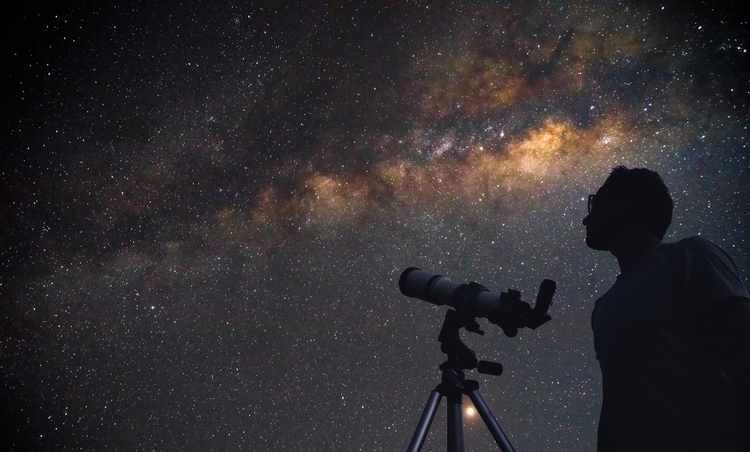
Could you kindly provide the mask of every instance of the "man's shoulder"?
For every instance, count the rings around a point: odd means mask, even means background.
[[[670,244],[674,249],[679,250],[677,254],[688,261],[695,262],[704,262],[709,263],[714,266],[718,265],[737,270],[736,264],[728,253],[718,245],[712,241],[702,236],[692,236]]]
[[[714,242],[703,236],[698,235],[685,238],[677,242],[669,243],[666,245],[676,248],[691,250],[721,250],[721,248],[716,244]]]
[[[690,261],[694,259],[706,259],[713,260],[717,258],[721,260],[731,259],[723,249],[711,240],[703,236],[699,235],[685,238],[676,242],[664,242],[659,245],[657,254],[672,261],[676,260],[683,261]]]

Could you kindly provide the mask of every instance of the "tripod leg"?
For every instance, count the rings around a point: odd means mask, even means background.
[[[503,452],[515,452],[515,450],[500,426],[497,420],[477,388],[469,393],[469,395],[475,407],[480,414],[490,432],[498,445]]]
[[[458,390],[453,390],[447,396],[448,403],[447,406],[447,448],[448,452],[464,452],[463,409],[462,400],[463,394]]]
[[[435,415],[441,399],[442,395],[439,391],[435,390],[431,392],[417,427],[407,450],[407,452],[419,452],[423,445],[430,427]]]

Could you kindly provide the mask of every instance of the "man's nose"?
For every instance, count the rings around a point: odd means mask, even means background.
[[[582,220],[582,224],[585,226],[589,225],[588,224],[590,215],[588,215]]]

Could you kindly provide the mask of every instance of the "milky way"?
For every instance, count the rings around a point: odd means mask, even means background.
[[[446,308],[402,296],[396,283],[402,270],[413,265],[460,282],[478,281],[497,293],[515,287],[531,302],[544,277],[558,281],[551,322],[508,339],[497,327],[484,322],[485,335],[462,334],[479,358],[504,363],[501,377],[470,373],[517,450],[593,451],[602,388],[588,321],[593,303],[615,280],[615,258],[586,249],[582,225],[588,194],[596,191],[613,166],[648,167],[662,174],[675,200],[675,217],[665,241],[700,234],[718,242],[736,261],[746,284],[750,281],[749,27],[738,7],[710,7],[697,2],[497,2],[454,5],[285,2],[122,2],[118,5],[75,4],[4,14],[10,48],[3,53],[5,107],[2,114],[1,329],[3,440],[13,450],[345,450],[388,451],[406,448],[443,361],[437,338]],[[467,450],[497,450],[480,418],[466,414]],[[445,449],[445,412],[439,410],[424,450]]]

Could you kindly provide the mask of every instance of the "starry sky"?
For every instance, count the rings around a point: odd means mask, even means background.
[[[524,1],[449,2],[145,1],[70,2],[45,7],[32,1],[4,9],[0,154],[0,402],[2,439],[14,450],[245,451],[388,451],[406,449],[430,391],[439,383],[442,356],[437,338],[446,308],[403,296],[397,288],[400,271],[413,265],[460,282],[477,281],[497,293],[514,287],[532,302],[544,277],[558,281],[551,322],[510,339],[482,318],[484,336],[463,332],[464,341],[483,359],[504,364],[501,377],[470,373],[517,451],[593,451],[602,389],[588,320],[594,302],[613,282],[618,270],[613,256],[589,250],[584,244],[587,194],[597,191],[613,166],[648,167],[662,174],[675,200],[675,215],[665,241],[701,234],[721,245],[736,261],[746,285],[750,282],[750,103],[750,29],[736,2]],[[466,411],[466,450],[497,450],[481,419]],[[445,450],[445,409],[441,406],[423,450]]]

